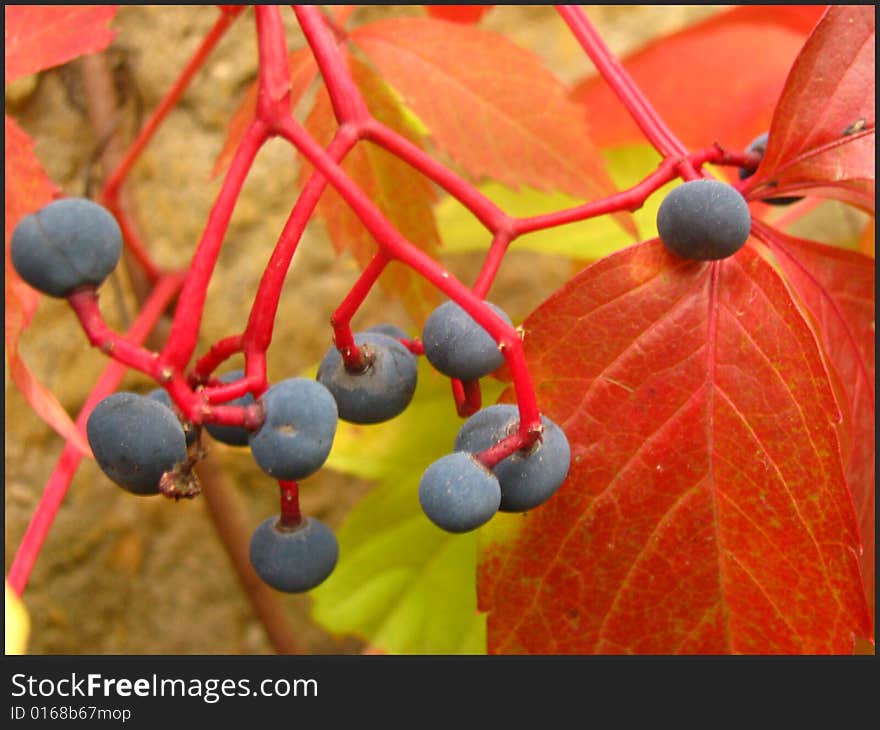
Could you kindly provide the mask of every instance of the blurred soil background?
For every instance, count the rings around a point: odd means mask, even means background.
[[[263,654],[275,651],[237,579],[202,498],[177,503],[132,497],[110,483],[90,460],[81,465],[52,528],[23,597],[33,622],[28,652],[39,654]],[[144,153],[126,184],[139,228],[158,262],[169,268],[187,266],[221,181],[209,175],[226,136],[227,124],[257,72],[253,11],[249,9],[237,20]],[[199,354],[217,339],[242,329],[264,265],[295,200],[296,156],[290,145],[274,140],[261,150],[239,200],[209,292]],[[127,141],[165,93],[218,15],[215,6],[122,6],[112,25],[118,36],[104,56],[113,73],[120,109],[119,136]],[[14,84],[7,92],[7,109],[36,142],[36,153],[52,179],[69,195],[93,194],[101,180],[100,140],[89,118],[80,60]],[[282,298],[275,338],[267,356],[270,381],[299,374],[319,360],[332,340],[328,317],[358,275],[349,256],[336,257],[320,224],[312,224],[298,249]],[[90,347],[65,302],[43,298],[33,323],[21,341],[22,357],[71,414],[77,414],[107,359]],[[64,443],[32,413],[6,373],[6,571]],[[590,64],[550,6],[502,6],[489,11],[482,24],[539,53],[566,83],[593,72]],[[587,6],[587,10],[614,51],[621,55],[656,36],[718,11],[720,6]],[[518,322],[572,275],[571,262],[516,250],[507,257],[491,296]],[[254,464],[246,452],[212,442],[209,460],[238,501],[247,530],[277,510],[277,488]],[[371,485],[323,470],[302,484],[303,510],[336,527]],[[276,596],[302,653],[358,653],[366,647],[358,636],[330,636],[309,619],[309,596]],[[137,308],[130,282],[123,273],[102,288],[102,309],[111,325],[123,331]],[[376,289],[354,322],[357,329],[386,320],[417,332],[399,305]],[[419,6],[371,6],[358,9],[353,23],[383,15],[424,13]],[[480,263],[480,256],[454,256],[444,263],[469,282]],[[120,387],[145,392],[154,386],[141,375],[128,374]],[[302,44],[292,12],[284,12],[291,49]]]

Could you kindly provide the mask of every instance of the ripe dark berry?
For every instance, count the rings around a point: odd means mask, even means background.
[[[448,301],[437,308],[429,317],[423,329],[422,339],[427,359],[440,372],[463,381],[475,380],[487,375],[502,365],[504,358],[495,341],[460,305],[453,301]],[[510,318],[495,304],[485,303],[508,324],[512,324]]]
[[[498,511],[501,500],[501,491],[497,477],[471,454],[460,451],[443,457],[429,466],[421,478],[419,488],[419,499],[423,510],[432,522],[448,532],[459,533],[473,530],[484,524]]]
[[[197,436],[197,432],[195,426],[190,422],[185,420],[181,420],[176,410],[168,393],[165,389],[160,387],[153,390],[147,393],[146,397],[158,401],[172,411],[181,423],[185,436],[187,446],[191,446],[195,441]]]
[[[340,419],[354,423],[371,424],[386,421],[400,414],[409,404],[416,389],[418,364],[415,356],[397,340],[381,333],[368,331],[355,334],[354,340],[369,363],[364,370],[357,372],[348,371],[338,350],[332,345],[319,366],[317,378],[332,394],[337,404]]]
[[[739,192],[728,184],[714,180],[703,179],[687,182],[671,190],[660,205],[657,217],[657,226],[661,240],[671,251],[685,258],[699,260],[716,260],[731,256],[743,246],[749,236],[751,217],[747,203]]]
[[[261,397],[265,410],[265,420],[261,428],[250,436],[250,448],[256,463],[269,475],[280,480],[296,480],[304,478],[318,470],[326,460],[332,446],[337,424],[337,407],[332,395],[322,384],[308,378],[291,378],[279,382],[267,390]]]
[[[765,132],[754,139],[747,147],[745,152],[758,152],[763,157],[766,151],[767,144],[769,137],[769,133]],[[789,205],[802,199],[802,197],[796,196],[779,196],[781,197],[763,198],[761,202],[774,205]],[[738,172],[740,180],[744,180],[755,172],[739,167]]]
[[[207,424],[205,427],[209,434],[216,440],[231,446],[247,446],[251,432],[242,427],[211,424]],[[226,373],[219,377],[220,381],[226,384],[230,384],[244,377],[244,370],[234,370]],[[251,392],[231,401],[227,405],[245,406],[254,404],[256,402]]]
[[[16,272],[31,286],[47,295],[62,298],[85,286],[99,286],[117,265],[122,249],[122,235],[118,224],[112,214],[102,206],[88,199],[75,197],[57,200],[22,219],[13,232],[11,243],[11,258]]]
[[[250,561],[255,571],[263,581],[277,590],[290,593],[304,592],[316,587],[330,575],[338,561],[338,543],[334,534],[325,524],[314,518],[306,517],[295,528],[282,527],[278,514],[264,521],[255,529],[250,544]]]
[[[561,428],[547,417],[542,416],[541,420],[544,428],[541,439],[528,450],[515,452],[494,466],[493,470],[499,481],[501,492],[500,512],[518,512],[531,509],[545,502],[558,490],[568,473],[571,458],[569,442]],[[519,423],[519,413],[516,405],[500,404],[480,410],[465,422],[455,438],[454,450],[478,454],[517,430]]]
[[[187,459],[186,441],[180,422],[171,410],[154,399],[128,392],[120,392],[111,395],[99,402],[87,420],[87,437],[97,463],[108,477],[131,493],[146,495],[158,493],[161,476]]]

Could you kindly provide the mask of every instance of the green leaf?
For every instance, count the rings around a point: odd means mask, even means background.
[[[633,239],[608,215],[524,235],[512,244],[512,248],[533,251],[580,260],[597,260],[633,243]],[[434,208],[445,254],[486,250],[492,237],[468,210],[452,197],[446,197]],[[479,189],[508,214],[523,217],[545,214],[576,206],[584,202],[560,193],[546,193],[523,185],[518,192],[494,180],[479,185]],[[634,186],[657,167],[660,157],[648,144],[634,144],[602,151],[608,170],[616,186],[621,189]],[[656,216],[661,200],[673,184],[669,184],[652,195],[634,215],[639,235],[642,240],[656,236]]]
[[[430,463],[450,451],[461,421],[456,414],[448,379],[439,375],[422,359],[416,396],[406,411],[393,421],[364,427],[340,421],[327,466],[341,472],[378,482],[372,492],[353,509],[337,532],[340,545],[340,561],[330,578],[312,592],[314,620],[332,632],[357,634],[388,654],[485,654],[486,638],[485,616],[477,611],[476,594],[477,533],[454,535],[440,530],[423,515],[418,499],[419,478]],[[495,380],[483,381],[483,402],[495,402],[502,388]]]

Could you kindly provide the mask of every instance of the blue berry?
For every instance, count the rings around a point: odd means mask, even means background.
[[[98,465],[109,478],[130,492],[144,495],[159,493],[159,481],[164,474],[187,460],[186,442],[182,426],[172,411],[157,401],[134,393],[120,392],[109,396],[97,404],[87,420],[87,438]]]
[[[243,427],[212,424],[206,424],[205,428],[214,439],[231,446],[248,446],[250,432]],[[230,384],[243,378],[245,374],[243,370],[236,370],[225,373],[218,379],[225,384]],[[252,405],[256,402],[251,392],[231,401],[227,405],[245,406]]]
[[[380,333],[370,331],[354,334],[355,342],[369,362],[368,366],[360,372],[351,372],[347,370],[340,354],[332,345],[319,366],[317,378],[332,394],[337,404],[340,419],[354,423],[371,424],[386,421],[398,415],[410,404],[416,388],[418,366],[416,357],[397,340]]]
[[[542,416],[541,420],[544,428],[542,438],[528,450],[515,452],[494,466],[493,470],[499,481],[501,492],[500,512],[517,512],[529,510],[547,501],[559,488],[568,474],[571,455],[568,440],[560,427],[547,417]],[[515,432],[519,425],[519,411],[515,405],[499,404],[480,410],[465,422],[457,434],[454,445],[454,450],[477,454],[490,447],[505,437]]]
[[[185,436],[187,446],[191,446],[196,441],[197,435],[197,431],[195,427],[191,422],[184,420],[180,420],[177,410],[174,406],[168,393],[165,389],[160,387],[153,390],[147,393],[146,397],[158,401],[172,411],[181,423]]]
[[[72,197],[60,199],[23,218],[14,229],[11,242],[11,258],[16,272],[31,286],[47,295],[60,298],[70,295],[75,290],[87,286],[98,287],[118,264],[122,248],[122,235],[118,224],[112,214],[102,206],[88,199]]]
[[[284,480],[296,480],[304,478],[318,470],[326,460],[332,446],[337,424],[337,407],[332,395],[324,386],[313,380],[305,378],[291,378],[279,382],[266,391],[261,398],[265,411],[265,420],[261,428],[252,434],[250,441],[251,452],[260,468],[275,479]]]
[[[422,339],[427,359],[440,372],[463,381],[472,381],[487,375],[502,365],[504,358],[495,341],[460,305],[453,301],[447,301],[432,312],[423,329]],[[512,324],[510,318],[495,304],[485,303],[508,324]]]
[[[769,137],[769,133],[765,132],[754,139],[746,148],[746,152],[758,152],[763,159],[765,153]],[[762,202],[773,205],[789,205],[802,199],[802,197],[794,196],[779,196],[781,197],[763,198]],[[752,175],[753,171],[743,168],[739,168],[738,172],[740,180],[744,180]]]
[[[751,216],[747,203],[740,193],[729,184],[715,180],[701,179],[683,183],[669,192],[661,203],[657,217],[657,226],[661,240],[674,253],[684,258],[699,260],[716,260],[726,258],[737,252],[745,243],[749,235],[751,223]]]
[[[449,532],[460,533],[473,530],[484,524],[498,511],[501,500],[501,491],[497,477],[470,453],[458,452],[444,456],[429,466],[422,476],[419,486],[419,498],[422,509],[431,521],[439,527]]]
[[[281,525],[277,515],[262,522],[256,529],[251,539],[249,555],[252,566],[261,579],[276,590],[291,593],[304,592],[316,587],[331,574],[338,560],[338,542],[331,529],[315,518],[306,517],[294,528],[287,528]]]

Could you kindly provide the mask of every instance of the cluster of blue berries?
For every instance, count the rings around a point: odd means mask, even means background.
[[[118,391],[99,402],[87,421],[87,437],[99,468],[115,483],[135,495],[164,495],[175,498],[196,496],[199,490],[193,466],[205,454],[200,443],[203,429],[216,441],[235,447],[248,447],[259,468],[279,482],[296,482],[318,471],[328,458],[339,419],[358,424],[376,424],[398,416],[410,403],[416,390],[418,366],[405,331],[387,323],[353,335],[363,366],[350,370],[334,345],[329,348],[319,367],[316,379],[290,378],[273,384],[257,399],[250,392],[229,401],[227,405],[256,406],[263,420],[257,429],[208,423],[203,428],[186,420],[163,387],[145,394]],[[418,495],[423,511],[438,526],[454,534],[478,528],[499,511],[526,511],[544,502],[560,487],[568,472],[571,451],[562,429],[544,417],[542,435],[530,448],[514,453],[489,469],[476,456],[517,430],[519,414],[516,406],[498,405],[480,410],[462,425],[451,453],[428,467],[421,479]],[[11,236],[12,265],[27,283],[47,295],[62,298],[100,286],[117,265],[123,248],[121,230],[110,212],[88,199],[65,197],[22,219]],[[255,571],[268,584],[285,593],[310,590],[325,580],[336,566],[339,548],[332,530],[314,517],[302,517],[295,525],[277,515],[259,524],[251,539],[250,558]],[[497,369],[505,360],[496,342],[460,305],[450,300],[433,311],[421,333],[425,356],[438,371],[463,381],[476,381]],[[244,370],[234,370],[218,376],[223,385],[244,379]],[[508,325],[511,319],[494,304],[486,303]]]

